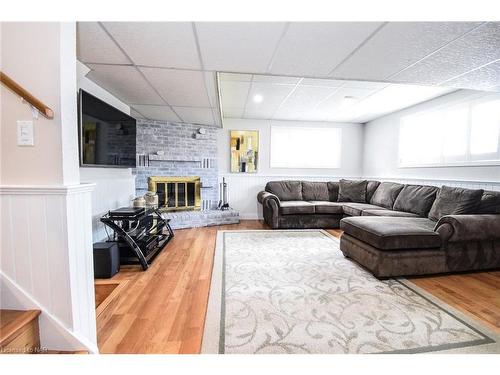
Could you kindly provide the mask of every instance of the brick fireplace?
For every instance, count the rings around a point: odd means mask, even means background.
[[[138,164],[134,171],[136,178],[136,196],[142,196],[149,190],[157,193],[164,217],[170,219],[172,229],[239,223],[239,213],[234,210],[221,211],[217,209],[219,198],[219,186],[217,164],[217,128],[209,126],[205,127],[204,135],[199,133],[200,125],[138,119],[137,124],[137,154]]]

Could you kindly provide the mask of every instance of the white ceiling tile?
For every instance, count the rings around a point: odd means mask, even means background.
[[[210,104],[205,87],[203,72],[199,71],[178,70],[174,69],[148,68],[141,67],[140,69],[145,75],[149,81],[156,89],[160,94],[170,105],[175,106],[209,107]]]
[[[326,76],[344,59],[382,24],[375,22],[298,22],[291,23],[276,52],[270,72],[274,74],[317,77]]]
[[[473,28],[481,23],[449,22],[392,22],[387,24],[381,29],[357,51],[335,70],[332,75],[337,78],[368,80],[382,80],[414,63]]]
[[[328,96],[333,94],[339,88],[320,86],[299,86],[285,101],[275,114],[273,118],[278,119],[299,119],[305,117],[308,112],[322,101],[326,99]]]
[[[142,65],[160,67],[189,68],[198,69],[201,67],[193,31],[192,24],[188,22],[105,22],[104,25],[107,30],[125,51],[136,65]]]
[[[294,77],[281,76],[263,75],[253,75],[253,82],[259,82],[275,84],[297,84],[300,80],[300,78]]]
[[[182,107],[173,107],[176,113],[181,117],[183,122],[188,123],[200,124],[205,125],[214,125],[214,120],[212,110],[211,108]]]
[[[138,112],[135,109],[131,108],[130,113],[131,116],[137,119],[138,118],[143,119],[147,118],[144,115]]]
[[[340,87],[342,86],[347,82],[342,80],[324,79],[305,78],[300,82],[300,86],[319,86],[336,87]]]
[[[220,82],[221,100],[223,108],[244,108],[248,95],[251,83],[247,82],[242,82],[222,81]]]
[[[386,82],[379,82],[357,81],[344,81],[345,83],[343,87],[346,88],[362,89],[367,90],[379,90],[384,88],[388,86],[390,84]]]
[[[145,105],[134,105],[131,107],[144,116],[148,119],[155,120],[159,120],[175,122],[179,122],[181,121],[177,115],[173,112],[171,108],[167,106]]]
[[[411,85],[393,84],[369,97],[361,101],[355,106],[351,108],[350,114],[355,118],[361,122],[369,121],[373,119],[411,106],[454,91],[454,89],[439,87],[423,86]]]
[[[216,73],[214,72],[204,72],[205,85],[207,92],[210,105],[213,108],[218,107],[218,101],[219,103],[218,94],[216,80]]]
[[[212,108],[213,118],[215,122],[215,125],[222,127],[222,121],[221,114],[219,108]]]
[[[244,108],[223,107],[223,116],[226,118],[243,118],[244,110]]]
[[[500,61],[496,61],[498,62],[493,63],[471,72],[459,77],[446,82],[443,84],[450,87],[475,89],[497,91],[500,84]]]
[[[90,63],[128,64],[132,63],[129,60],[116,45],[97,22],[77,22],[77,55],[79,60],[83,62]]]
[[[231,73],[220,72],[219,75],[219,80],[222,81],[237,81],[248,82],[252,81],[252,74]]]
[[[237,72],[262,73],[266,72],[267,67],[275,50],[277,44],[285,27],[285,23],[275,22],[198,22],[196,26],[200,48],[205,69],[210,70]]]
[[[296,85],[270,84],[258,82],[253,82],[250,91],[247,101],[244,116],[247,118],[262,118],[266,119],[271,118],[285,98],[292,92]],[[263,99],[262,102],[258,103],[254,102],[255,95],[262,95]]]
[[[474,30],[465,36],[452,43],[424,60],[391,78],[392,81],[405,83],[438,85],[443,82],[493,61],[500,59],[500,22],[491,22]]]
[[[87,77],[118,98],[128,104],[147,104],[158,105],[165,104],[155,91],[151,87],[135,67],[128,66],[106,65],[86,64],[93,70],[88,73]]]

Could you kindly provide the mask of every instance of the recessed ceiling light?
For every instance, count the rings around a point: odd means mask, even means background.
[[[256,103],[261,103],[263,100],[263,96],[259,94],[257,94],[253,96],[253,101]]]

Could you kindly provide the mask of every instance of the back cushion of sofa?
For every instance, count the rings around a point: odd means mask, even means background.
[[[367,180],[349,180],[341,179],[339,182],[339,187],[338,202],[351,202],[366,203]]]
[[[427,216],[436,197],[439,188],[434,186],[414,185],[405,185],[397,197],[394,203],[393,209],[399,211],[411,212],[423,217]]]
[[[339,182],[328,182],[327,185],[329,193],[329,200],[333,202],[335,202],[338,200],[339,188]]]
[[[271,181],[266,184],[265,190],[271,193],[276,195],[279,199],[283,201],[296,200],[302,200],[302,181],[297,181],[286,180],[282,181]]]
[[[329,201],[330,197],[327,182],[316,182],[302,181],[302,196],[304,200],[309,201]]]
[[[378,181],[370,180],[368,181],[367,182],[366,201],[366,203],[369,203],[371,200],[373,196],[373,195],[380,184],[380,182]]]
[[[484,190],[480,189],[476,190],[459,188],[457,187],[442,186],[438,193],[434,202],[428,215],[429,219],[437,221],[442,217],[448,215],[472,214],[477,212],[480,206],[481,200]]]
[[[392,209],[395,201],[397,197],[401,191],[403,189],[404,185],[396,183],[388,182],[382,182],[375,191],[371,199],[370,203],[379,206],[386,208]]]
[[[500,191],[484,191],[477,214],[500,214]]]

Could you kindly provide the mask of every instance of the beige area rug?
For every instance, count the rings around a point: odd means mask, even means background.
[[[238,354],[263,353],[414,353],[431,352],[500,353],[499,337],[418,288],[408,281],[402,279],[378,280],[357,264],[342,255],[337,239],[322,230],[274,231],[219,231],[202,349],[203,353],[234,353]]]

